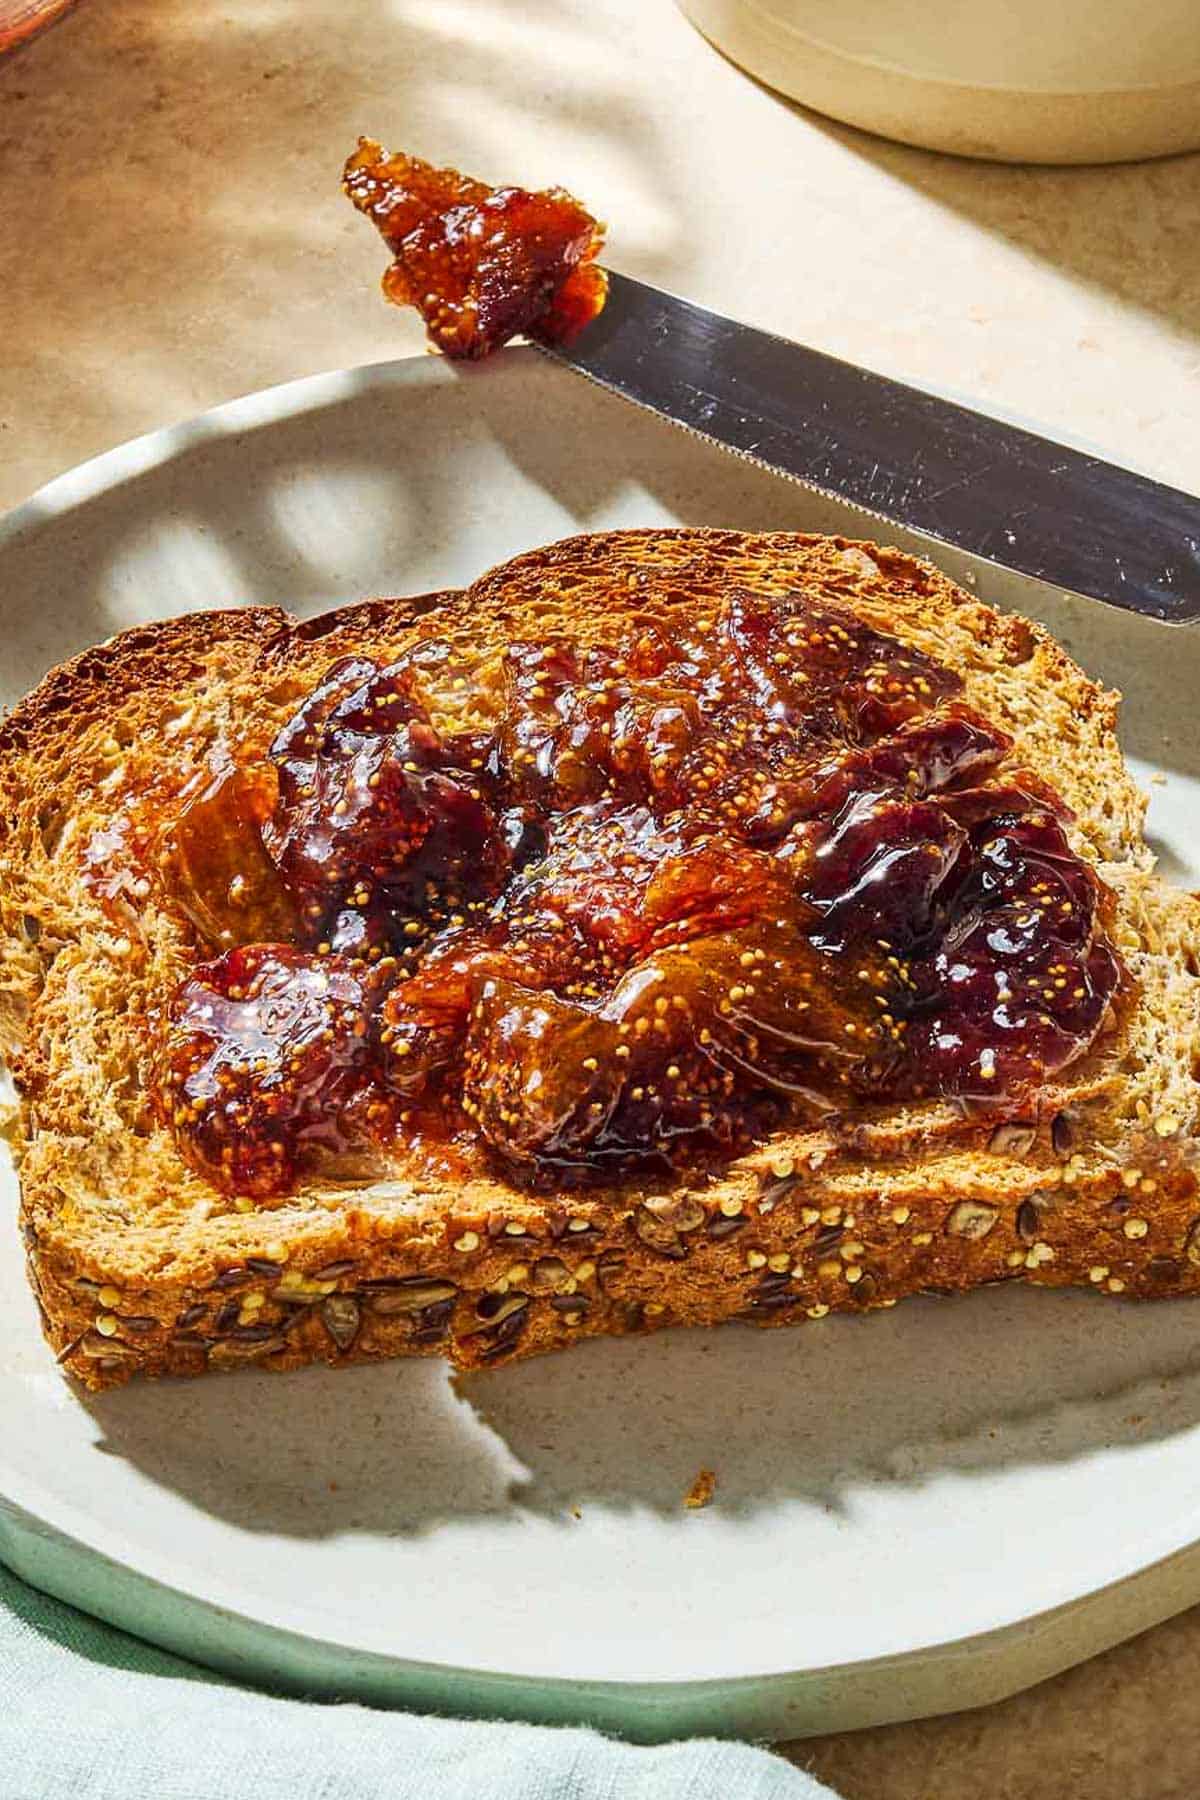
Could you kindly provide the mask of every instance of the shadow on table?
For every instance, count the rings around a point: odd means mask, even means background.
[[[361,132],[495,181],[561,182],[605,214],[621,195],[623,253],[651,280],[668,267],[685,279],[693,257],[680,178],[663,148],[664,113],[630,94],[626,49],[595,9],[516,6],[497,0],[443,6],[420,0],[348,0],[298,16],[292,0],[262,0],[209,16],[185,0],[122,5],[99,2],[79,9],[0,69],[0,151],[21,174],[6,186],[3,276],[7,317],[19,321],[23,382],[11,401],[35,412],[49,393],[95,423],[85,439],[101,445],[126,432],[133,387],[148,417],[175,418],[194,410],[194,395],[238,392],[246,367],[279,381],[297,373],[296,342],[328,366],[368,360],[372,346],[419,343],[418,325],[379,300],[384,246],[340,193],[341,165]],[[71,273],[50,284],[45,266],[65,245]],[[227,335],[211,327],[224,311],[232,314]]]
[[[533,1512],[572,1527],[572,1508],[649,1509],[671,1516],[701,1468],[716,1470],[721,1515],[746,1520],[783,1499],[837,1512],[867,1483],[919,1486],[945,1474],[1063,1462],[1175,1435],[1200,1424],[1200,1354],[1193,1306],[1131,1307],[1084,1294],[1001,1287],[958,1301],[921,1300],[872,1318],[844,1317],[788,1331],[670,1331],[646,1340],[594,1341],[571,1352],[463,1379],[457,1396],[441,1363],[414,1362],[278,1377],[263,1373],[148,1385],[86,1399],[106,1454],[123,1457],[195,1506],[252,1531],[305,1539],[354,1532],[420,1534],[454,1519]]]
[[[1075,281],[1108,291],[1134,309],[1160,317],[1191,337],[1200,336],[1200,287],[1195,278],[1200,152],[1134,163],[1073,166],[1001,164],[941,153],[898,143],[820,115],[764,87],[772,100],[801,114],[812,127],[913,190],[1042,261],[1068,272]]]

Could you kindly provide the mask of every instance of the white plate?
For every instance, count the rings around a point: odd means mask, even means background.
[[[35,1582],[182,1652],[284,1684],[467,1710],[594,1720],[643,1738],[705,1728],[790,1736],[977,1703],[1041,1677],[1200,1596],[1200,1309],[994,1289],[960,1302],[912,1302],[889,1314],[767,1334],[735,1329],[602,1344],[450,1385],[441,1367],[423,1363],[142,1386],[86,1400],[61,1379],[40,1340],[10,1222],[0,1275],[0,1547]],[[316,378],[250,398],[112,453],[56,482],[0,526],[2,697],[11,700],[56,660],[137,620],[237,601],[279,602],[308,613],[363,594],[422,591],[464,581],[504,556],[573,530],[661,522],[862,530],[854,515],[639,414],[527,351],[472,371],[425,358]],[[1170,774],[1154,791],[1154,824],[1173,877],[1184,877],[1200,811],[1200,752],[1192,713],[1200,639],[1127,619],[945,552],[940,560],[994,599],[1046,616],[1090,666],[1127,686],[1129,747]],[[717,1499],[705,1512],[684,1511],[682,1497],[702,1466],[718,1472]]]

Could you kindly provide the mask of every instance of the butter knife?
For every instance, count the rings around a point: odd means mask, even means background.
[[[614,272],[605,309],[572,345],[547,352],[605,388],[778,473],[859,508],[872,520],[893,521],[1003,566],[1154,619],[1180,624],[1200,620],[1200,498],[956,403],[720,315]]]

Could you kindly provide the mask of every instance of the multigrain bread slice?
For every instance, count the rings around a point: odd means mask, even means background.
[[[1117,696],[1096,687],[1036,625],[992,611],[924,563],[871,545],[803,535],[680,530],[619,532],[568,540],[498,567],[463,592],[362,603],[301,624],[279,610],[254,608],[173,619],[129,631],[54,671],[0,726],[0,1031],[20,1099],[11,1128],[29,1273],[50,1345],[70,1372],[93,1389],[142,1374],[190,1374],[247,1363],[279,1369],[405,1354],[445,1354],[463,1368],[562,1346],[584,1336],[739,1318],[774,1325],[1007,1279],[1094,1286],[1100,1296],[1155,1297],[1200,1291],[1199,1155],[1200,901],[1157,880],[1141,831],[1144,802],[1124,767],[1115,736]],[[859,1108],[777,1133],[721,1170],[684,1182],[645,1177],[560,1193],[529,1193],[481,1163],[463,1180],[375,1161],[321,1173],[278,1200],[235,1202],[184,1162],[153,1098],[149,1057],[157,1009],[203,951],[154,869],[138,862],[128,842],[127,799],[151,796],[164,815],[217,743],[265,742],[342,654],[363,653],[385,662],[433,635],[485,660],[517,639],[568,632],[584,642],[610,641],[627,621],[701,612],[733,589],[767,596],[801,590],[955,669],[965,703],[1013,735],[1015,759],[1051,780],[1074,813],[1069,835],[1115,896],[1112,934],[1127,971],[1127,995],[1107,1033],[1012,1113],[941,1099]]]

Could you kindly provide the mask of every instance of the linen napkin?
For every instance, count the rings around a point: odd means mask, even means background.
[[[830,1790],[767,1751],[736,1743],[699,1739],[651,1748],[630,1747],[588,1730],[460,1721],[334,1703],[282,1698],[231,1683],[38,1593],[0,1565],[0,1792],[9,1800],[131,1800],[135,1795],[160,1800],[440,1800],[830,1800]]]

